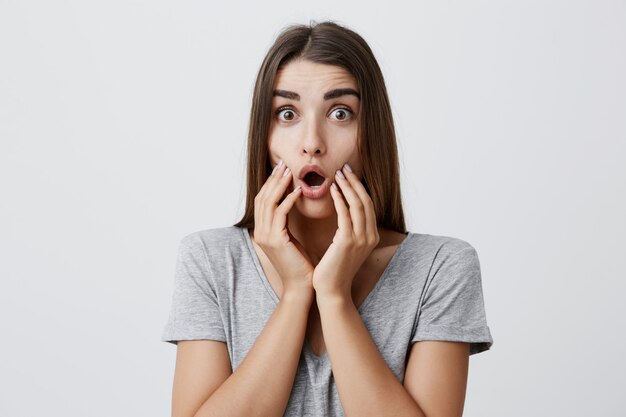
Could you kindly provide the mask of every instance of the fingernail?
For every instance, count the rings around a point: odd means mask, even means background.
[[[294,192],[295,192],[301,189],[301,186],[300,185],[296,187],[293,191]]]
[[[287,176],[290,172],[290,168],[287,168],[283,174],[283,176]]]
[[[342,179],[345,179],[345,177],[343,173],[339,170],[337,170],[336,173],[337,176]]]
[[[331,185],[332,188],[337,191],[338,189],[337,190],[337,185],[333,182]]]
[[[279,160],[279,161],[275,167],[273,169],[271,173],[272,176],[283,164],[283,161],[281,160]]]
[[[344,166],[347,172],[353,173],[352,172],[352,170],[348,163],[346,162]]]

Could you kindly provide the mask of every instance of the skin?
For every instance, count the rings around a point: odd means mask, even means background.
[[[391,247],[381,265],[385,265],[405,235],[377,227],[373,203],[360,181],[362,167],[358,152],[359,98],[353,95],[342,96],[328,101],[322,99],[324,92],[337,88],[357,88],[355,79],[343,68],[298,60],[285,66],[277,75],[274,89],[298,92],[300,99],[275,97],[272,105],[275,115],[271,123],[268,143],[271,162],[277,166],[255,200],[255,216],[256,228],[253,234],[267,275],[283,285],[282,294],[315,294],[316,302],[312,303],[307,335],[317,335],[319,351],[326,346],[341,400],[347,415],[461,416],[463,409],[468,369],[469,343],[430,341],[415,343],[408,354],[404,385],[399,383],[380,355],[361,319],[357,309],[384,269],[371,263],[380,254],[377,249]],[[323,198],[313,200],[303,197],[298,185],[302,182],[292,174],[308,163],[319,164],[328,176],[333,171],[335,187]],[[367,269],[374,271],[369,281],[359,279]],[[372,398],[371,392],[379,392],[378,398]],[[396,405],[392,412],[389,404]],[[280,204],[280,197],[287,194]]]
[[[271,163],[276,166],[281,159],[291,171],[287,192],[291,191],[302,183],[295,176],[302,166],[311,163],[320,165],[327,175],[333,179],[335,171],[341,170],[346,162],[360,179],[362,167],[357,148],[360,113],[360,99],[352,95],[346,95],[325,101],[322,93],[337,88],[348,87],[358,91],[356,80],[343,68],[299,60],[289,64],[277,73],[274,89],[298,92],[301,100],[294,100],[282,97],[274,97],[272,105],[273,113],[280,108],[284,109],[271,121],[268,142]],[[331,244],[339,225],[334,202],[334,193],[327,193],[323,199],[296,198],[295,209],[288,213],[289,230],[300,243],[316,265]]]
[[[343,68],[310,62],[305,60],[296,60],[287,65],[277,73],[274,89],[296,92],[301,96],[299,100],[277,96],[273,98],[272,108],[274,116],[271,122],[268,143],[271,163],[276,166],[282,161],[283,165],[277,169],[278,181],[267,181],[268,188],[276,187],[274,194],[291,193],[284,202],[284,211],[279,206],[279,214],[287,213],[285,223],[281,222],[281,243],[288,244],[288,238],[300,250],[302,257],[290,250],[289,257],[295,256],[302,263],[291,272],[312,276],[311,287],[318,291],[341,291],[345,294],[350,292],[351,282],[337,276],[354,278],[359,267],[381,240],[380,236],[394,234],[398,244],[405,235],[377,228],[371,200],[359,180],[353,183],[334,174],[339,170],[345,176],[361,179],[362,166],[358,152],[358,129],[360,114],[360,99],[348,94],[329,100],[323,100],[323,93],[336,88],[351,88],[358,91],[357,83],[353,76]],[[320,199],[305,198],[300,191],[292,192],[302,181],[295,176],[305,164],[318,164],[337,186]],[[254,235],[257,242],[264,241],[260,234],[271,234],[270,228],[261,230],[257,224]],[[264,196],[272,197],[271,192],[261,189],[259,203],[264,204]],[[265,219],[274,218],[266,212],[272,207],[264,207]],[[303,266],[306,260],[311,265],[307,268]],[[281,265],[276,253],[273,258]],[[283,269],[280,275],[284,277],[287,270]],[[318,272],[313,275],[313,265]],[[290,171],[283,177],[287,167]]]
[[[255,198],[255,229],[252,233],[254,245],[266,275],[279,296],[280,302],[239,368],[232,373],[226,343],[213,340],[179,341],[171,415],[200,417],[217,416],[282,416],[290,396],[305,334],[319,353],[326,347],[342,406],[347,416],[374,416],[449,417],[462,415],[468,368],[468,343],[422,341],[413,344],[408,355],[404,383],[400,383],[380,354],[356,309],[377,281],[387,263],[405,236],[376,226],[372,202],[360,182],[361,165],[357,154],[358,98],[346,95],[329,101],[323,100],[323,93],[335,88],[356,87],[356,81],[344,69],[303,61],[296,61],[287,65],[277,76],[275,88],[299,92],[301,101],[275,97],[274,108],[290,104],[295,114],[273,119],[268,143],[272,164],[284,161],[269,177]],[[300,182],[288,169],[298,172],[301,166],[309,163],[319,164],[328,175],[340,169],[343,175],[332,176],[338,187],[321,199],[306,199],[297,188]],[[346,114],[334,109],[341,105],[353,109],[355,118],[344,118]],[[343,164],[348,161],[353,171]]]
[[[328,100],[323,99],[324,93],[339,88],[350,88],[358,92],[357,82],[352,75],[341,67],[319,64],[304,60],[296,60],[287,65],[277,73],[274,90],[297,92],[299,99],[277,96],[273,98],[268,147],[271,163],[277,167],[257,196],[255,207],[256,228],[253,232],[253,240],[266,275],[279,296],[286,290],[297,289],[314,290],[317,296],[339,294],[352,297],[357,307],[373,287],[397,247],[406,236],[400,233],[377,227],[371,199],[360,182],[362,167],[358,152],[358,129],[360,118],[360,100],[358,96],[347,94]],[[303,182],[296,175],[305,164],[318,164],[337,186],[320,199],[309,199],[295,189]],[[324,348],[318,308],[314,303],[309,314],[307,337],[320,353]],[[287,196],[276,209],[276,200],[286,192]],[[335,174],[336,170],[342,172],[343,178]]]

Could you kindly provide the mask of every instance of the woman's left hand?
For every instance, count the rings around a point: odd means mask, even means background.
[[[335,183],[340,187],[341,193],[334,184],[330,190],[338,218],[338,228],[331,244],[315,268],[312,283],[318,296],[333,296],[346,297],[351,300],[351,290],[354,277],[363,263],[377,245],[380,239],[377,228],[376,217],[372,200],[359,179],[346,163],[341,171],[335,172]],[[342,194],[346,197],[349,208],[345,204]]]

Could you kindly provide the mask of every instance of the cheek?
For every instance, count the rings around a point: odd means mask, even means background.
[[[294,150],[293,146],[294,142],[293,134],[289,134],[279,130],[275,130],[268,140],[268,152],[274,163],[276,163],[281,159],[285,160],[289,158],[289,155],[293,155]]]
[[[344,159],[343,163],[344,162],[348,161],[353,168],[359,165],[359,154],[358,147],[356,141],[346,139],[345,141],[342,141],[341,146],[339,146],[335,149],[338,158]]]
[[[359,151],[355,149],[346,159],[355,174],[360,178],[362,178],[363,173],[363,169],[358,152]]]
[[[276,165],[281,158],[282,153],[279,145],[280,141],[277,141],[275,137],[271,137],[268,141],[268,150],[269,158],[272,164],[272,166]]]
[[[272,163],[272,166],[275,166],[281,159],[285,162],[285,154],[279,150],[275,149],[270,149],[269,152],[269,158]]]
[[[280,158],[276,153],[271,150],[269,152],[269,159],[272,167],[274,167],[278,162]]]

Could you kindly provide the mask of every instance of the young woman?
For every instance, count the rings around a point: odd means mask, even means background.
[[[462,416],[470,355],[490,349],[493,341],[486,321],[478,256],[472,245],[458,238],[406,232],[401,203],[397,149],[392,115],[382,74],[370,48],[358,34],[332,22],[288,27],[279,35],[261,65],[254,92],[249,132],[247,201],[243,218],[234,226],[197,231],[182,238],[178,256],[172,309],[161,340],[178,344],[172,403],[174,416]]]

